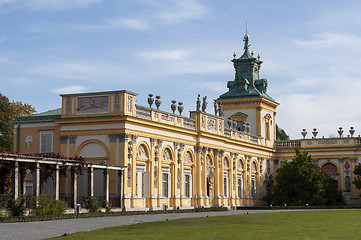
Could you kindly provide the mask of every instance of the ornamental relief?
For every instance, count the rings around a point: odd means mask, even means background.
[[[213,178],[214,175],[213,168],[212,160],[210,159],[209,155],[207,155],[206,160],[206,174],[208,178]]]
[[[172,162],[173,158],[172,160],[172,155],[169,149],[167,148],[166,148],[163,153],[162,160],[165,162]]]
[[[205,128],[205,124],[206,118],[203,114],[202,119],[201,125],[203,126],[200,126],[204,129]]]
[[[223,167],[228,169],[229,167],[229,163],[227,159],[225,158],[224,157],[223,166]]]
[[[163,121],[174,122],[174,116],[172,116],[169,114],[161,114],[161,118]]]
[[[187,164],[193,164],[192,157],[189,151],[187,151],[184,157],[184,163]]]
[[[257,171],[256,164],[254,161],[252,164],[251,170],[255,172]]]
[[[109,111],[109,106],[108,108],[109,101],[108,96],[95,96],[93,97],[78,97],[76,103],[77,101],[77,106],[76,108],[77,114],[85,114],[104,113],[108,113]]]
[[[334,139],[321,139],[323,140],[318,140],[317,143],[319,145],[336,145],[338,144],[338,140]]]
[[[142,159],[149,159],[149,157],[146,150],[145,146],[142,144],[138,147],[137,154],[137,158]]]
[[[210,118],[208,118],[207,127],[208,125],[208,130],[211,131],[215,132],[217,131],[216,126],[216,119]]]
[[[128,107],[127,105],[128,109],[127,107],[128,113],[132,113],[133,112],[132,108],[133,110],[133,97],[130,95],[128,95]]]
[[[240,160],[238,160],[238,164],[237,167],[239,170],[243,170],[243,162]]]

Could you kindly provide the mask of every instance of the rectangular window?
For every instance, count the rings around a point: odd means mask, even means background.
[[[49,153],[53,152],[53,131],[41,131],[40,134],[40,153]]]
[[[238,197],[242,199],[243,197],[243,181],[241,176],[239,176],[238,181]]]
[[[167,198],[169,197],[168,186],[169,186],[168,177],[169,174],[167,173],[162,173],[162,190],[163,196]]]
[[[185,175],[184,182],[185,180],[185,196],[189,198],[190,196],[190,175]]]
[[[251,183],[251,194],[252,198],[256,198],[256,181],[255,177],[252,176]]]
[[[136,194],[138,198],[142,198],[143,196],[143,172],[139,171],[136,174],[136,193],[138,194]]]
[[[26,190],[26,195],[33,195],[33,181],[31,180],[32,181],[27,180],[25,184]]]
[[[224,196],[227,197],[228,197],[228,178],[226,177],[224,177]]]

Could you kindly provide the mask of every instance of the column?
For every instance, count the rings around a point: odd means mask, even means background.
[[[110,134],[108,135],[109,139],[109,158],[108,165],[117,166],[119,165],[119,143],[118,134]],[[117,185],[119,184],[117,176],[113,173],[115,172],[110,172],[109,175],[109,183],[110,181],[109,188],[109,193],[116,194],[117,189]]]
[[[203,147],[202,152],[202,172],[201,170],[202,178],[202,200],[203,198],[202,203],[203,205],[207,205],[208,198],[207,197],[207,166],[207,157],[206,159],[208,149],[207,147]]]
[[[172,180],[172,185],[171,189],[172,193],[171,198],[171,203],[169,204],[175,208],[176,208],[178,204],[177,201],[178,201],[177,194],[178,174],[177,168],[178,162],[178,151],[179,143],[175,142],[174,142],[173,161],[172,165],[171,163],[172,170],[171,168]]]
[[[128,143],[129,137],[130,135],[126,133],[120,133],[119,136],[119,164],[118,165],[128,167],[123,170],[122,171],[122,177],[123,181],[118,185],[118,191],[120,190],[119,186],[120,187],[122,188],[121,192],[118,192],[118,196],[119,194],[121,198],[121,204],[123,208],[130,205],[129,200],[130,191],[127,187],[128,183],[128,168],[130,167],[128,159],[132,158],[131,157],[132,151],[132,146],[129,146]],[[123,199],[127,199],[128,201],[127,202]],[[131,149],[128,148],[131,147]]]
[[[351,177],[351,192],[353,196],[357,196],[358,195],[358,191],[353,183],[352,185],[352,183],[355,179],[355,174],[353,173],[354,169],[356,166],[358,162],[358,158],[356,157],[352,157],[354,158],[350,158],[351,164],[351,174],[350,172]]]
[[[34,196],[37,197],[40,195],[40,165],[37,161],[34,165],[33,178],[33,184]]]
[[[220,175],[219,173],[220,179],[220,188],[221,202],[222,206],[225,202],[224,199],[225,199],[224,184],[224,160],[222,156],[220,159]]]
[[[73,197],[72,202],[73,200],[73,208],[75,209],[77,204],[78,190],[78,178],[77,174],[75,170],[75,166],[72,166],[71,169],[72,191]]]
[[[59,200],[59,195],[60,187],[59,180],[60,182],[59,175],[59,165],[57,164],[55,164],[55,172],[54,176],[55,192],[55,199],[58,200]]]
[[[21,172],[21,192],[22,190],[21,194],[25,199],[26,195],[26,169],[23,169]]]
[[[228,173],[229,183],[229,194],[228,199],[229,197],[228,204],[231,205],[232,205],[234,201],[234,197],[233,184],[234,175],[233,168],[233,161],[235,154],[233,153],[229,161],[229,169]]]
[[[123,203],[124,189],[123,185],[124,187],[124,170],[118,170],[118,175],[119,181],[118,190],[120,198],[120,203],[119,207],[122,208],[123,208],[124,204]]]
[[[88,195],[89,197],[93,197],[94,195],[94,171],[93,167],[89,166],[91,167],[88,167]]]
[[[214,161],[214,182],[213,189],[214,195],[213,202],[215,205],[219,205],[219,157],[220,151],[217,149],[213,149]]]
[[[178,151],[178,166],[180,177],[179,196],[180,194],[180,206],[183,206],[183,197],[185,192],[184,191],[184,168],[183,163],[184,153],[185,145],[184,143],[180,143],[180,147]]]
[[[105,168],[103,172],[104,178],[104,188],[103,186],[104,194],[104,198],[106,202],[107,205],[109,202],[109,170],[107,167],[106,170]]]
[[[149,166],[150,176],[149,181],[150,181],[149,185],[150,189],[149,208],[152,209],[153,209],[156,204],[156,198],[154,181],[155,175],[155,143],[156,139],[154,138],[150,138],[150,148],[151,146],[150,153],[150,159]]]
[[[194,205],[197,207],[201,207],[201,198],[202,194],[201,187],[201,160],[202,156],[201,155],[201,151],[202,147],[201,146],[197,146],[195,147],[196,153],[196,157],[195,161],[196,165],[195,170],[195,186],[196,184],[194,191],[195,189],[195,195],[194,193],[195,198],[194,201]]]
[[[132,135],[132,143],[131,141],[133,152],[132,157],[131,162],[132,160],[132,170],[131,172],[132,176],[131,193],[132,199],[131,203],[131,207],[135,207],[136,205],[136,203],[134,199],[137,197],[136,194],[137,189],[136,188],[136,173],[137,169],[136,162],[136,152],[137,150],[136,145],[136,141],[138,137],[137,135]]]
[[[14,200],[16,200],[19,196],[19,165],[17,161],[16,160],[13,164],[12,169],[12,185],[11,183],[12,188],[12,192]]]
[[[339,158],[338,161],[339,159],[340,173],[339,188],[343,193],[344,187],[344,158]]]

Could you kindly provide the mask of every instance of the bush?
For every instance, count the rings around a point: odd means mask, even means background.
[[[38,216],[45,215],[55,215],[64,214],[67,207],[67,205],[64,201],[60,200],[54,200],[56,199],[52,196],[45,193],[43,193],[38,197],[34,198],[34,199],[31,205],[32,212],[33,214]]]
[[[10,209],[12,210],[13,216],[23,216],[25,212],[25,199],[23,197],[19,196],[16,200],[12,199],[10,199],[9,204]]]
[[[104,200],[103,203],[103,205],[107,213],[110,212],[111,212],[112,206],[112,204],[108,201]]]
[[[84,201],[84,207],[88,209],[90,211],[88,212],[94,213],[99,212],[101,205],[99,201],[98,201],[96,197],[92,196],[85,198]]]

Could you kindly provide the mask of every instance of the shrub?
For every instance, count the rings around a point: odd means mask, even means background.
[[[110,212],[111,212],[112,206],[112,204],[108,201],[104,200],[103,203],[103,205],[107,213]]]
[[[88,212],[94,213],[99,212],[101,206],[99,201],[98,201],[96,197],[92,196],[85,198],[84,201],[84,207],[88,209],[90,211]]]
[[[67,207],[67,205],[64,201],[60,200],[55,200],[55,198],[49,194],[43,193],[38,197],[34,198],[34,199],[31,205],[32,212],[33,214],[38,216],[45,215],[55,215],[64,214]]]
[[[9,204],[10,209],[12,210],[13,216],[23,216],[25,212],[25,199],[23,197],[19,196],[16,200],[12,199],[10,199]]]

